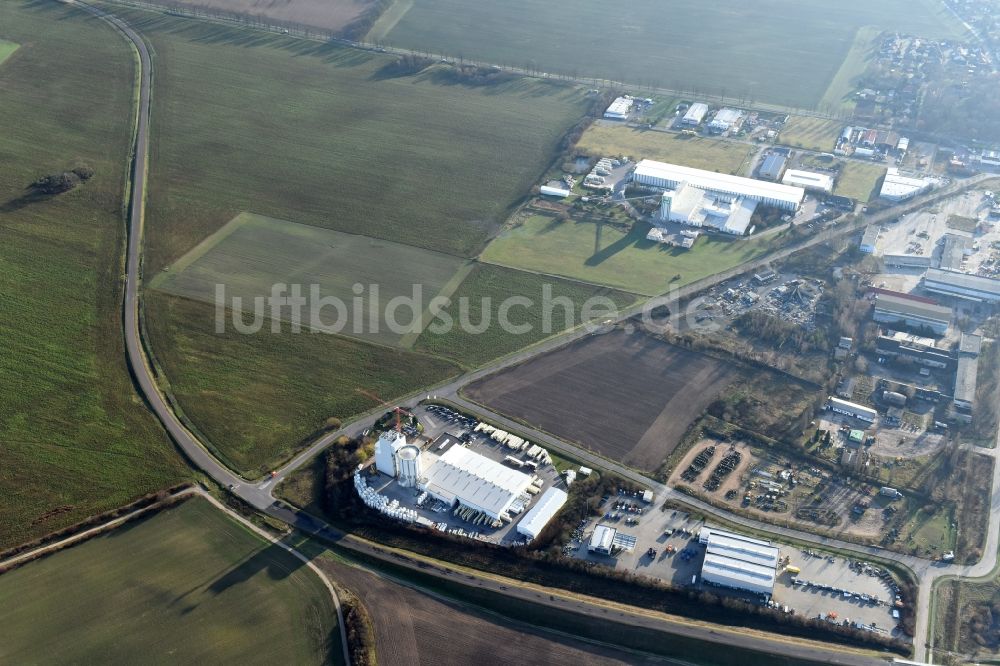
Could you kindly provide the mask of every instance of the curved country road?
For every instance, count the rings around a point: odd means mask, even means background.
[[[621,606],[499,578],[480,572],[469,571],[436,562],[429,572],[426,561],[418,564],[416,556],[405,556],[343,532],[310,515],[274,500],[272,490],[282,479],[332,443],[339,435],[358,432],[376,419],[372,416],[361,417],[338,431],[322,437],[282,468],[276,478],[251,484],[220,463],[180,421],[160,391],[143,346],[139,318],[145,188],[148,164],[151,75],[151,58],[142,37],[122,19],[82,1],[60,0],[102,18],[122,33],[139,54],[139,91],[129,204],[126,285],[123,307],[124,331],[128,362],[137,387],[176,444],[196,467],[254,507],[298,529],[369,556],[514,597],[604,619],[617,618],[635,624],[718,643],[729,643],[736,639],[746,647],[829,664],[860,664],[885,663],[882,659],[814,642],[797,641],[780,636],[752,635]],[[573,331],[444,385],[442,392],[456,397],[457,389],[469,380],[523,360],[583,336],[586,332]],[[926,560],[920,568],[922,603],[929,597],[930,581],[944,574],[965,575],[993,568],[985,556],[978,565],[938,567],[931,573]],[[987,552],[996,554],[998,516],[1000,512],[1000,482],[994,478],[991,520]],[[830,230],[776,254],[782,255],[808,247],[860,226],[860,224]],[[933,198],[969,187],[986,179],[977,177],[937,192]],[[704,281],[685,287],[678,296],[688,296],[710,284]],[[339,601],[336,606],[346,658],[347,639]],[[801,540],[821,544],[830,540],[803,533],[794,535]],[[714,515],[723,513],[706,505],[702,511]],[[837,547],[855,550],[857,545],[836,543]],[[885,214],[900,215],[901,208],[894,208]],[[639,308],[623,314],[622,318],[639,313]],[[711,284],[729,277],[728,273],[712,280]],[[739,268],[735,275],[753,267],[745,265]],[[927,202],[924,197],[905,208]],[[761,523],[760,529],[778,531]],[[771,261],[777,257],[774,253],[764,260]]]

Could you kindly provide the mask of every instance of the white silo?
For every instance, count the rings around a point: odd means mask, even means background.
[[[397,464],[399,484],[404,487],[415,487],[420,476],[421,472],[421,453],[419,447],[412,445],[408,445],[399,449],[397,453]]]
[[[377,471],[390,476],[395,477],[398,472],[396,464],[396,452],[407,445],[406,438],[400,433],[394,430],[390,430],[383,433],[379,438],[376,444],[375,451],[375,463]]]
[[[672,207],[672,195],[666,192],[664,192],[661,198],[659,213],[659,219],[662,221],[669,221]]]

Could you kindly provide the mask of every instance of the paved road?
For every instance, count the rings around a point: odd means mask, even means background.
[[[68,0],[68,4],[73,4],[107,21],[118,29],[134,46],[139,56],[139,90],[134,155],[130,193],[124,320],[124,331],[128,361],[135,381],[150,407],[192,464],[256,508],[295,527],[355,550],[388,560],[383,550],[334,528],[311,516],[274,501],[273,489],[285,477],[320,452],[342,434],[353,434],[371,425],[377,417],[367,416],[321,438],[297,456],[274,477],[255,483],[247,482],[220,463],[180,421],[168,405],[155,380],[155,374],[144,351],[140,327],[140,289],[146,177],[148,169],[151,59],[144,41],[125,21],[85,3]],[[859,228],[866,223],[876,223],[987,180],[989,176],[979,176],[915,200],[904,207],[892,209],[853,224],[828,230],[792,247],[783,249],[763,259],[677,290],[670,297],[675,301],[691,296],[711,285]],[[1000,530],[1000,473],[999,469],[994,477],[987,555],[978,565],[940,567],[929,573],[927,561],[914,562],[913,568],[927,585],[941,575],[982,575],[992,569]],[[468,374],[432,391],[457,398],[458,388],[470,381],[563,345],[590,333],[584,330],[576,330],[508,357],[490,366]],[[543,593],[537,592],[538,601],[556,606],[563,605],[579,612],[608,613],[603,607],[578,599],[568,602],[555,592],[545,601]],[[858,656],[810,647],[811,656],[832,663],[871,663],[870,659],[858,661]],[[483,575],[464,575],[478,584],[512,596],[526,594],[525,589],[502,585]],[[796,539],[821,545],[828,544],[847,550],[858,550],[858,546],[797,531],[790,531]],[[729,640],[712,629],[702,638],[718,642]],[[656,483],[657,492],[666,498],[678,493]],[[657,628],[678,630],[661,618],[655,618]],[[723,513],[707,505],[696,507],[708,515]],[[777,534],[786,529],[760,524],[758,528]],[[622,314],[622,319],[641,313],[642,305]],[[927,621],[924,616],[922,639],[916,644],[925,646]],[[616,465],[620,472],[632,479],[636,473]],[[724,514],[726,520],[739,523],[746,519]],[[696,506],[692,498],[682,496],[675,499]],[[922,591],[924,615],[930,595]],[[776,639],[763,639],[774,651]],[[780,650],[786,654],[789,646],[781,645]],[[578,450],[573,453],[583,458],[584,451]],[[602,460],[597,465],[607,467],[608,463]],[[539,441],[552,441],[546,436]],[[626,609],[623,614],[636,614]],[[563,443],[557,449],[570,446]]]

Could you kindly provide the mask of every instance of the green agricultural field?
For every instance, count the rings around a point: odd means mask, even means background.
[[[17,55],[0,68],[0,258],[0,339],[4,342],[0,362],[0,535],[0,547],[10,546],[57,529],[182,480],[188,475],[178,454],[135,393],[126,368],[121,327],[122,255],[125,228],[121,212],[129,144],[134,60],[124,40],[101,21],[62,3],[0,2],[0,37],[22,43]],[[38,178],[82,165],[93,168],[93,178],[71,191],[54,197],[28,196],[27,187]]]
[[[547,216],[535,215],[504,232],[487,247],[481,258],[485,262],[546,274],[562,276],[649,296],[661,295],[673,287],[679,287],[749,261],[766,253],[772,247],[767,238],[727,239],[711,234],[700,238],[691,250],[672,249],[645,239],[649,226],[644,223],[635,223],[627,234],[611,225],[575,221],[559,222]]]
[[[205,500],[193,499],[184,504],[0,576],[0,597],[18,602],[4,604],[0,611],[5,636],[0,648],[0,663],[322,663],[343,661],[334,607],[329,592],[317,575],[280,547],[268,544],[231,520]]]
[[[0,65],[19,48],[19,44],[6,40],[0,39]]]
[[[819,104],[820,110],[833,114],[847,114],[852,112],[855,106],[853,93],[858,89],[858,79],[867,69],[868,64],[877,53],[879,46],[879,36],[883,29],[894,27],[888,24],[881,27],[865,26],[858,29],[850,48],[840,67],[830,83]]]
[[[605,319],[608,315],[607,304],[621,310],[636,301],[633,295],[600,287],[487,264],[478,264],[452,296],[452,305],[444,311],[450,319],[436,322],[418,338],[416,348],[457,360],[467,366],[476,366],[565,330],[567,322],[564,305],[569,298],[575,314],[568,319],[571,326],[580,323],[582,306],[593,297],[604,297],[590,302],[594,318]],[[506,332],[498,322],[500,308],[510,297],[527,297],[532,303],[523,302],[506,310],[508,321],[519,329],[529,327],[524,333]],[[483,333],[474,333],[472,328],[460,325],[463,320],[474,325],[488,325]],[[448,331],[434,332],[437,325],[454,322]],[[549,316],[545,316],[547,301]]]
[[[583,135],[577,145],[577,151],[594,156],[627,156],[636,161],[646,158],[724,173],[739,174],[749,162],[754,147],[738,142],[688,136],[672,133],[635,129],[625,126],[598,123],[591,126]]]
[[[460,368],[442,359],[326,334],[306,332],[292,334],[287,326],[281,334],[270,334],[270,319],[259,333],[244,336],[228,324],[223,334],[216,333],[214,306],[149,290],[145,296],[146,319],[157,323],[149,329],[149,338],[158,363],[183,414],[191,420],[221,458],[236,469],[251,474],[262,474],[298,450],[306,438],[327,426],[337,424],[327,419],[344,419],[380,405],[369,394],[377,395],[386,401],[457,374]]]
[[[562,135],[586,112],[585,92],[575,87],[523,79],[483,87],[456,83],[446,67],[434,67],[418,75],[398,76],[387,70],[394,57],[156,13],[122,9],[120,13],[145,35],[155,50],[153,145],[149,187],[147,271],[157,271],[172,263],[242,211],[423,247],[460,256],[474,256],[550,164]]]
[[[886,167],[875,164],[868,164],[856,161],[844,161],[841,171],[834,188],[834,194],[853,198],[863,203],[867,202],[877,194],[877,188],[886,173]]]
[[[558,3],[540,3],[529,0],[502,0],[494,2],[459,0],[397,0],[389,10],[393,18],[376,25],[369,38],[383,39],[393,45],[586,78],[615,80],[807,108],[815,108],[838,74],[863,25],[932,37],[964,37],[960,24],[941,3],[930,0],[847,0],[837,3],[807,3],[779,0],[764,3],[739,0],[719,0],[703,7],[679,0],[636,0],[626,3],[580,0],[570,10]]]
[[[832,152],[844,126],[842,122],[811,117],[792,115],[781,130],[778,140],[781,144],[815,151]]]
[[[466,261],[453,256],[386,241],[242,213],[150,282],[151,287],[172,294],[214,304],[219,284],[225,287],[225,303],[232,307],[237,297],[248,322],[253,319],[254,298],[267,298],[275,284],[287,285],[281,292],[287,295],[292,284],[299,286],[304,303],[297,320],[304,330],[330,330],[387,344],[399,344],[406,334],[400,327],[414,327],[410,338],[415,338],[423,328],[426,311],[432,298],[448,296],[469,270]],[[397,297],[409,297],[413,307],[397,307],[390,323],[386,318],[386,307]],[[286,305],[277,315],[291,331],[293,313]],[[324,307],[312,292],[324,299],[335,299],[342,305],[339,314],[334,303]],[[364,306],[359,311],[354,302]]]

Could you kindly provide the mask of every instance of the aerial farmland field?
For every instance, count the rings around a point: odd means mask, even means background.
[[[175,295],[215,304],[217,285],[224,285],[227,304],[232,308],[233,298],[239,298],[249,318],[254,298],[268,296],[275,284],[299,285],[305,302],[299,321],[304,329],[342,326],[342,334],[398,346],[405,334],[399,330],[412,324],[414,339],[422,330],[428,304],[432,298],[448,296],[471,268],[460,258],[397,243],[243,213],[151,281],[150,287]],[[420,310],[414,314],[413,308],[398,308],[390,325],[385,316],[385,306],[391,299],[402,296],[416,299],[419,295]],[[330,306],[320,311],[310,294],[314,285],[321,298],[335,298],[345,305],[343,320]],[[354,298],[363,294],[361,317],[355,317]],[[278,316],[289,323],[292,313],[286,306]],[[369,298],[375,288],[378,296]]]
[[[648,296],[655,296],[760,257],[772,248],[771,239],[765,238],[730,239],[711,234],[700,238],[692,249],[687,251],[670,248],[645,239],[650,226],[645,223],[635,223],[627,233],[616,227],[597,222],[583,221],[557,222],[555,218],[544,215],[532,215],[503,231],[486,249],[481,256],[482,261],[539,273],[566,277]]]
[[[597,122],[585,132],[576,146],[577,151],[596,157],[628,155],[632,160],[650,159],[728,174],[744,175],[755,148],[746,144],[703,137],[694,137],[671,133],[637,129],[619,125]]]
[[[463,0],[398,0],[385,12],[393,20],[377,22],[368,39],[386,41],[392,45],[593,79],[607,79],[806,108],[817,107],[854,45],[859,28],[871,26],[929,37],[962,37],[961,26],[941,3],[930,0],[885,0],[877,3],[853,0],[838,3],[722,0],[695,9],[680,0],[636,0],[624,4],[587,0],[574,3],[571,12],[559,3],[539,3],[528,0],[473,1]]]
[[[17,50],[19,46],[19,44],[6,40],[0,39],[0,65]]]
[[[3,341],[0,372],[0,464],[0,548],[17,544],[118,506],[186,478],[188,473],[173,446],[135,394],[124,360],[121,314],[121,255],[125,228],[121,214],[130,131],[133,59],[125,44],[108,25],[65,4],[14,1],[0,2],[0,38],[21,44],[15,56],[0,65],[0,191],[0,337]],[[83,165],[93,169],[92,178],[59,196],[26,196],[28,186],[40,177]]]
[[[393,56],[125,8],[120,12],[153,44],[158,60],[153,94],[161,101],[152,122],[153,146],[149,180],[147,271],[157,271],[172,263],[241,212],[248,211],[273,218],[389,240],[459,256],[473,256],[550,164],[562,135],[586,113],[585,91],[560,84],[522,79],[481,86],[457,83],[441,65],[415,75],[400,75],[389,70]]]
[[[606,457],[653,472],[673,450],[687,428],[739,374],[736,368],[713,358],[656,340],[642,333],[627,333],[619,330],[585,339],[470,384],[462,390],[467,397],[500,412],[570,441],[576,442]]]
[[[0,607],[5,636],[0,648],[0,662],[13,663],[310,663],[342,662],[341,649],[332,598],[316,574],[280,547],[267,544],[202,499],[192,499],[179,506],[19,568],[0,576],[0,597],[18,601]]]
[[[812,117],[791,115],[780,132],[779,139],[781,144],[815,151],[832,152],[843,128],[844,122]]]
[[[210,304],[178,297],[154,290],[145,295],[146,319],[157,323],[149,329],[149,340],[169,388],[183,414],[189,418],[222,460],[250,476],[262,474],[300,449],[306,438],[331,424],[380,405],[373,395],[387,401],[459,373],[458,366],[447,360],[330,334],[306,332],[292,334],[286,325],[283,333],[271,334],[269,319],[258,334],[240,335],[230,324],[220,336],[215,330],[215,308]]]

